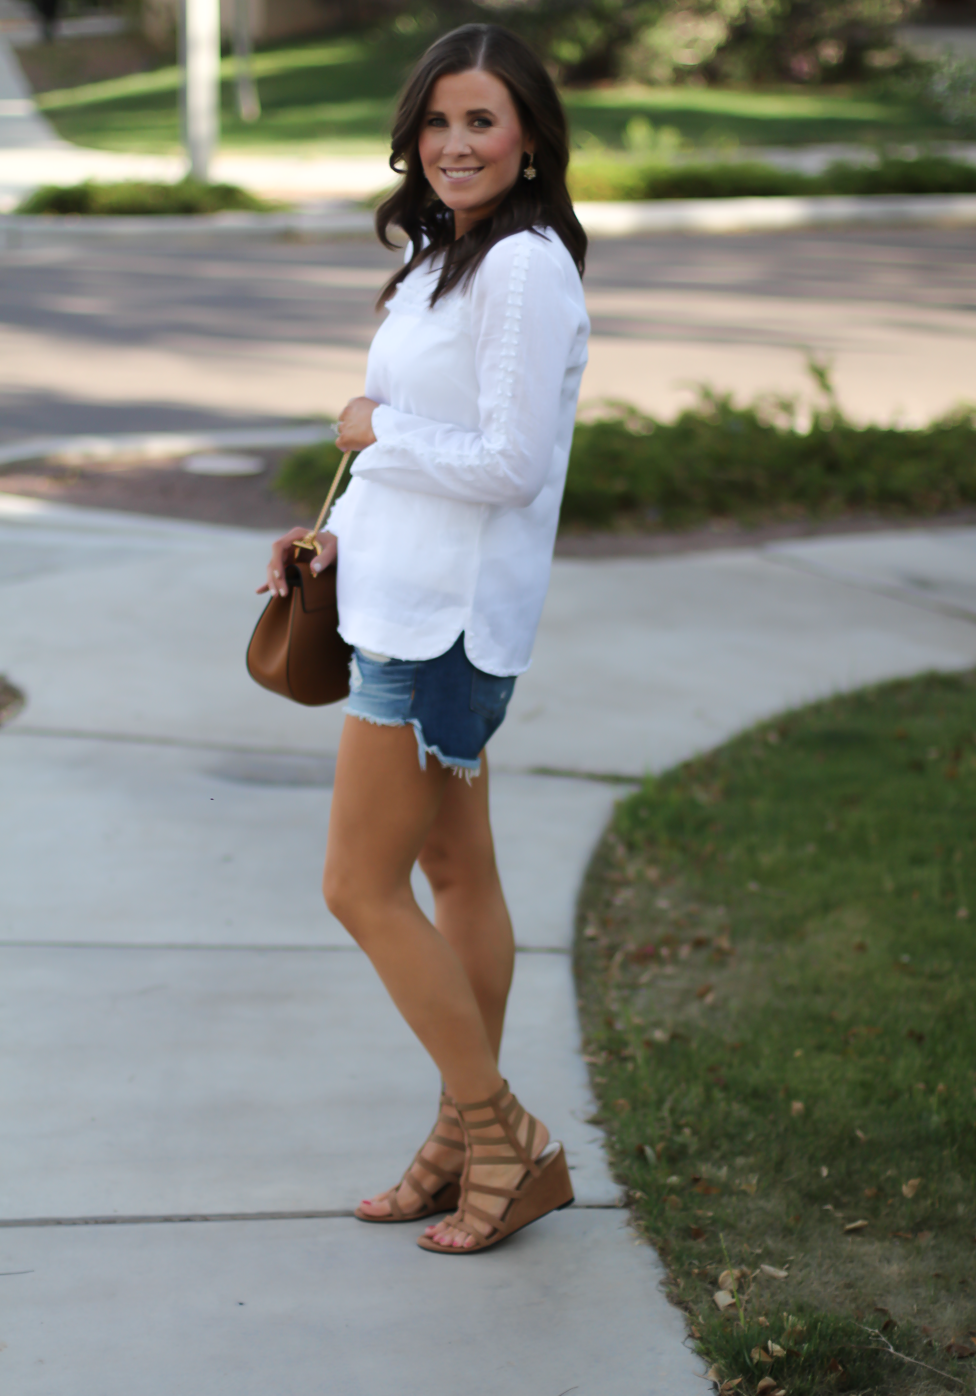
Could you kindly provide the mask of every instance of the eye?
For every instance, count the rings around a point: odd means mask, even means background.
[[[444,126],[447,124],[445,118],[439,115],[432,115],[427,118],[426,124],[430,127]]]
[[[492,124],[491,118],[485,117],[477,117],[473,119],[472,125],[476,127],[490,128]]]

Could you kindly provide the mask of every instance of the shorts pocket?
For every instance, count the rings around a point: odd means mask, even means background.
[[[515,678],[510,676],[504,677],[493,676],[477,670],[472,677],[472,682],[470,706],[473,711],[489,721],[500,721],[504,715],[515,687]]]

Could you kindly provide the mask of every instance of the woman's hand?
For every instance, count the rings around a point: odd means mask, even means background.
[[[360,451],[375,443],[377,439],[372,428],[372,413],[379,404],[369,398],[362,396],[350,400],[339,415],[338,421],[339,429],[336,438],[336,445],[343,451],[355,450]]]
[[[285,576],[285,569],[292,560],[294,545],[307,535],[308,530],[297,526],[275,541],[272,548],[272,555],[267,568],[265,584],[256,589],[258,595],[266,592],[283,597],[288,595],[288,586]],[[336,560],[338,548],[337,537],[327,532],[322,532],[316,535],[323,551],[318,555],[312,557],[311,569],[314,574],[319,572]]]

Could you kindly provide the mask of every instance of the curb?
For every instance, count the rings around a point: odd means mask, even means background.
[[[620,202],[580,202],[575,208],[588,235],[607,238],[676,231],[711,233],[756,231],[855,224],[976,224],[976,195],[787,196]],[[340,209],[268,214],[222,213],[216,215],[100,218],[0,215],[0,250],[13,250],[45,243],[159,236],[176,237],[216,233],[228,237],[294,236],[321,237],[363,236],[373,233],[373,214],[366,209]]]
[[[575,206],[587,233],[599,237],[623,237],[641,233],[681,231],[711,233],[755,231],[857,224],[903,224],[976,223],[976,195],[872,195],[864,196],[785,196],[661,201],[582,203]]]
[[[313,445],[334,439],[334,427],[325,423],[304,426],[142,433],[37,437],[0,445],[0,472],[10,466],[30,461],[60,457],[73,464],[117,458],[162,459],[190,454],[194,452],[220,449],[279,448]]]

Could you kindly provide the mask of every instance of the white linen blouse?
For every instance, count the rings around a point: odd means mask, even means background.
[[[547,587],[589,330],[581,281],[568,250],[554,231],[514,233],[491,248],[469,284],[428,305],[441,262],[418,267],[399,285],[370,347],[364,393],[379,403],[371,418],[376,441],[354,460],[351,483],[330,514],[328,528],[339,540],[338,593],[340,632],[347,642],[377,654],[405,660],[431,659],[447,651],[463,631],[466,655],[478,669],[502,677],[527,670]]]

